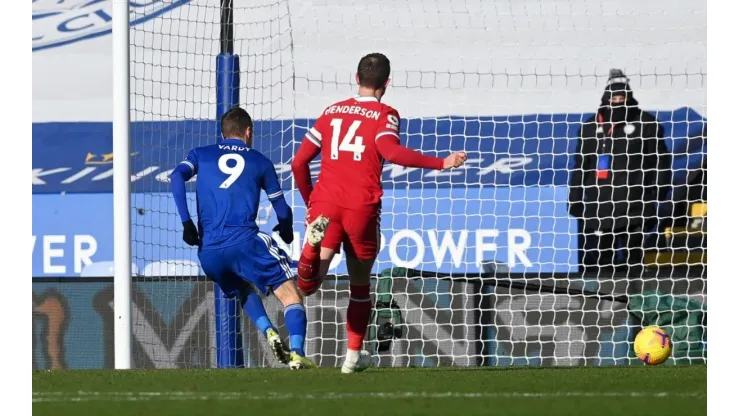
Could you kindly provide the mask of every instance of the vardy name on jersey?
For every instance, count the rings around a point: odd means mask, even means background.
[[[249,150],[246,146],[230,145],[219,144],[218,147],[221,150],[228,151],[241,152]]]

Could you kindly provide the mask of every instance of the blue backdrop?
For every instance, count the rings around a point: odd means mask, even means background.
[[[481,261],[495,260],[517,272],[565,272],[575,270],[576,229],[567,212],[567,182],[580,122],[591,115],[587,113],[498,117],[441,117],[404,120],[402,141],[410,147],[429,152],[439,149],[467,150],[471,161],[465,170],[439,172],[388,166],[384,167],[383,244],[379,259],[379,269],[394,265],[457,272],[477,272]],[[112,261],[112,148],[110,123],[38,123],[33,125],[33,276],[75,276],[87,262]],[[211,121],[136,122],[133,127],[132,184],[134,206],[142,209],[132,211],[138,269],[155,260],[196,259],[193,251],[182,244],[175,207],[164,193],[170,191],[166,176],[184,157],[190,148],[215,142],[217,124]],[[699,167],[706,152],[706,120],[691,109],[656,113],[665,128],[667,146],[674,154],[674,183],[681,183],[690,169]],[[256,148],[273,160],[287,190],[292,184],[287,163],[312,120],[300,119],[256,122]],[[274,223],[268,202],[264,201],[260,215],[265,231]],[[297,219],[303,219],[302,200],[295,201]],[[298,240],[287,251],[297,257],[299,244]],[[296,231],[302,240],[302,224],[296,223]],[[334,271],[345,271],[342,265]]]
[[[480,262],[494,260],[518,272],[565,272],[575,270],[575,222],[567,215],[567,187],[540,187],[448,188],[433,190],[424,189],[392,190],[386,192],[381,223],[383,238],[377,266],[379,270],[395,265],[421,269],[457,272],[474,272],[480,270]],[[112,194],[87,194],[59,195],[33,194],[33,276],[77,276],[85,265],[91,262],[113,261]],[[145,207],[144,211],[132,210],[135,263],[141,273],[147,264],[160,260],[188,260],[197,262],[196,252],[181,241],[181,227],[173,201],[162,193],[134,194],[132,199],[136,207]],[[295,203],[296,241],[285,250],[296,260],[304,237],[302,220],[305,216],[305,208],[297,192],[287,192],[288,203]],[[269,233],[276,220],[269,209],[269,202],[263,201],[260,214],[262,230]],[[333,271],[345,273],[344,265],[337,257]]]
[[[542,115],[497,117],[440,117],[403,120],[402,142],[412,148],[430,152],[440,149],[466,150],[471,159],[467,170],[454,172],[448,176],[429,171],[386,167],[383,178],[386,189],[482,186],[567,186],[570,165],[581,121],[591,114]],[[35,123],[33,127],[33,193],[90,192],[112,192],[112,123]],[[216,142],[216,125],[215,121],[196,121],[141,122],[133,124],[132,174],[139,173],[132,185],[136,192],[168,191],[164,178],[185,156],[191,148]],[[706,120],[693,110],[684,108],[669,112],[658,112],[657,116],[664,126],[667,146],[674,154],[675,180],[681,181],[687,168],[698,166],[706,149],[706,141],[699,138],[706,127]],[[290,171],[285,162],[290,160],[312,120],[299,119],[255,122],[255,147],[273,160],[282,176],[284,187],[290,188]]]

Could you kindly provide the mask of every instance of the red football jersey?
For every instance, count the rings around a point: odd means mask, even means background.
[[[381,174],[384,160],[376,146],[376,139],[388,135],[399,138],[400,120],[398,112],[393,108],[378,101],[375,97],[356,96],[327,107],[305,137],[321,148],[321,169],[315,187],[310,198],[312,203],[318,201],[330,202],[349,209],[362,209],[379,205],[382,195]]]

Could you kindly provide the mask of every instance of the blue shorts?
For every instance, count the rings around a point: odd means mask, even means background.
[[[252,287],[266,295],[286,281],[292,279],[294,275],[290,267],[292,262],[285,252],[277,246],[274,240],[266,234],[260,232],[247,240],[234,245],[218,248],[204,248],[198,253],[201,265],[206,275],[217,283],[226,296],[235,297]]]

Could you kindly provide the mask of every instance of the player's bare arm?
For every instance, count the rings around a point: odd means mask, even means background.
[[[467,160],[467,156],[465,152],[454,152],[445,158],[444,161],[443,167],[445,170],[460,167]]]

